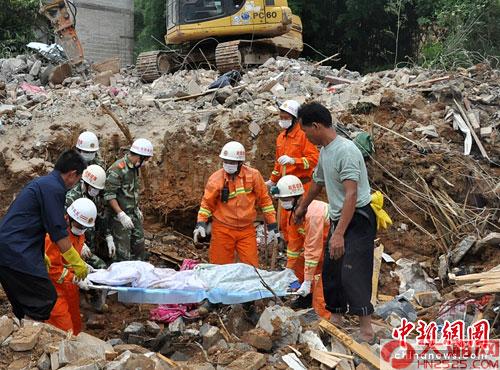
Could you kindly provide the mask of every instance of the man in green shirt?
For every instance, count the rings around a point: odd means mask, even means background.
[[[321,146],[319,161],[313,175],[313,182],[309,191],[295,212],[296,223],[303,219],[309,205],[325,186],[329,202],[331,226],[326,249],[322,275],[326,307],[332,314],[333,324],[342,324],[342,314],[350,313],[360,317],[360,340],[371,342],[375,339],[370,316],[374,310],[371,302],[374,241],[377,227],[375,215],[370,205],[371,198],[366,166],[361,152],[352,141],[337,135],[330,112],[319,103],[311,103],[301,107],[298,113],[302,128],[309,140],[314,144]]]
[[[108,169],[104,195],[104,199],[112,210],[113,216],[110,221],[111,225],[111,233],[116,245],[116,256],[115,261],[123,261],[130,260],[132,256],[137,259],[144,259],[144,242],[143,215],[139,208],[140,192],[140,169],[153,155],[153,147],[150,141],[145,139],[137,139],[132,145],[128,153],[122,158],[118,160]]]

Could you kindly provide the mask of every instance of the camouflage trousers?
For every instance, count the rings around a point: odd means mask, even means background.
[[[126,213],[132,220],[134,224],[134,228],[130,230],[123,227],[123,226],[116,215],[112,218],[111,225],[111,233],[113,237],[116,248],[116,254],[113,260],[114,261],[144,260],[144,253],[145,245],[143,223],[139,215],[138,210],[131,211],[126,211]]]
[[[90,228],[85,233],[85,241],[92,253],[92,256],[85,260],[89,265],[96,269],[107,269],[107,264],[98,255],[98,237],[97,232],[95,228]]]

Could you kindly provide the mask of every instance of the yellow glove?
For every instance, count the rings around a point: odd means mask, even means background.
[[[379,191],[377,191],[371,195],[371,206],[376,216],[377,222],[377,230],[381,229],[385,229],[389,227],[393,223],[390,217],[387,213],[383,208],[384,199],[383,194]]]
[[[48,272],[51,266],[51,262],[49,258],[45,253],[44,255],[44,260],[46,267],[46,268]]]
[[[73,268],[75,276],[79,279],[82,280],[86,278],[88,274],[88,270],[86,264],[82,259],[74,247],[71,247],[69,250],[62,254],[63,258],[71,265],[69,266]]]

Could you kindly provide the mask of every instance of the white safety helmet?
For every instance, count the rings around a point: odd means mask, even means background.
[[[293,175],[286,175],[281,178],[276,185],[277,191],[274,195],[277,198],[282,198],[298,196],[304,194],[304,188],[302,183],[299,178]]]
[[[298,117],[298,111],[300,107],[300,105],[297,101],[291,100],[287,100],[278,108],[282,111],[286,112],[290,114],[296,118]]]
[[[90,199],[84,198],[79,198],[70,205],[67,210],[67,214],[75,221],[87,228],[94,227],[97,214],[97,209],[94,203]]]
[[[82,180],[86,183],[95,188],[100,190],[104,189],[106,180],[106,174],[103,168],[98,165],[89,165],[84,171],[82,175]]]
[[[219,156],[222,159],[237,161],[245,161],[245,150],[244,146],[240,143],[235,141],[232,141],[224,145]]]
[[[89,131],[85,131],[79,135],[78,140],[76,146],[76,148],[87,152],[97,152],[99,149],[99,144],[97,136],[93,133]]]
[[[143,138],[141,138],[134,141],[130,149],[130,152],[138,155],[148,157],[152,157],[153,155],[153,147],[152,143],[148,140]]]

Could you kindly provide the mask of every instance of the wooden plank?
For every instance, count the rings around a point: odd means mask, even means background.
[[[282,360],[291,368],[294,370],[307,370],[307,369],[300,360],[294,353],[293,353],[282,356]]]
[[[339,358],[332,355],[328,352],[318,350],[314,349],[310,349],[310,357],[319,362],[330,368],[333,368],[337,366],[337,365],[343,360]]]
[[[500,282],[497,282],[499,283],[485,285],[475,288],[467,289],[468,292],[477,294],[490,293],[500,293]]]
[[[455,104],[459,110],[474,139],[483,157],[484,158],[489,159],[488,155],[480,140],[470,122],[465,112],[463,107],[454,99]]]
[[[341,358],[352,360],[354,360],[354,356],[335,352],[328,352],[330,355]]]
[[[433,84],[439,82],[446,81],[451,79],[451,76],[449,75],[442,77],[428,80],[414,83],[409,84],[405,87],[415,87],[427,84]]]
[[[366,360],[377,369],[380,369],[380,361],[378,357],[370,350],[366,347],[357,342],[353,339],[347,334],[339,329],[334,325],[328,321],[322,320],[320,323],[320,328],[333,335],[337,337],[342,343],[348,347],[354,352]]]
[[[212,88],[214,89],[209,89],[203,92],[196,94],[189,95],[175,98],[172,100],[175,102],[186,100],[203,96],[217,91],[221,89],[222,88]],[[232,91],[238,91],[246,87],[246,83],[236,87],[232,87]],[[170,101],[173,99],[171,98],[167,98],[165,99],[156,99],[157,101],[162,102]]]
[[[344,78],[332,76],[327,75],[326,77],[325,75],[325,80],[331,84],[336,85],[347,84],[351,84],[355,82],[356,81],[349,80]]]
[[[449,274],[449,276],[450,280],[455,281],[468,282],[472,282],[477,281],[481,279],[485,279],[500,278],[500,272],[485,272],[481,273],[471,274],[466,275],[456,276],[453,274]]]
[[[314,64],[315,68],[316,67],[327,61],[328,61],[340,55],[341,54],[337,53],[320,61]]]
[[[382,260],[382,255],[384,251],[384,247],[381,243],[374,251],[374,264],[372,276],[372,291],[371,302],[374,307],[377,303],[378,285],[381,266]]]
[[[157,352],[156,355],[157,357],[165,362],[171,366],[175,367],[179,367],[179,366],[176,362],[161,354]]]

